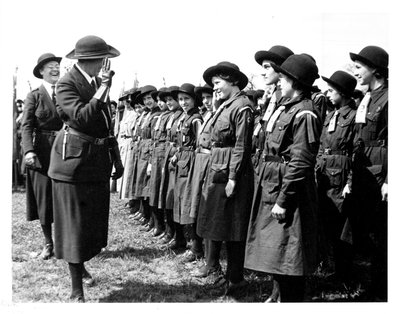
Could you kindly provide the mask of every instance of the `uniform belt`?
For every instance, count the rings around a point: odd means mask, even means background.
[[[196,150],[196,152],[206,154],[211,154],[211,150],[209,149],[204,148],[200,147]]]
[[[66,130],[69,134],[75,135],[80,137],[95,145],[100,145],[98,146],[105,145],[109,145],[109,137],[101,138],[96,138],[83,133],[74,129],[70,127],[67,127]]]
[[[178,150],[179,151],[192,151],[195,149],[191,146],[186,146],[188,147],[184,146],[183,147],[179,147]]]
[[[159,142],[154,142],[154,147],[165,146],[166,145],[165,141],[157,141]]]
[[[120,137],[125,139],[128,138],[132,138],[132,136],[127,135],[123,135]]]
[[[234,147],[232,146],[222,142],[212,142],[211,145],[213,147],[219,148],[228,147]]]
[[[385,140],[371,140],[369,141],[364,141],[365,146],[368,147],[387,147],[387,141]]]
[[[323,154],[326,155],[340,155],[349,156],[348,152],[345,150],[333,150],[329,148],[325,148],[323,151]]]
[[[56,137],[59,132],[60,131],[44,130],[40,129],[42,130],[35,130],[35,133],[38,134],[52,136]]]
[[[262,155],[262,161],[266,162],[268,161],[272,161],[276,162],[285,163],[285,164],[291,161],[290,160],[290,159],[286,157],[282,156],[264,155]]]

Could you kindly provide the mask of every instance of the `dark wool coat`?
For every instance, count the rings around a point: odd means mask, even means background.
[[[110,194],[109,183],[112,165],[109,148],[105,143],[98,145],[87,140],[87,135],[96,138],[107,138],[110,133],[111,118],[106,104],[100,102],[93,98],[95,90],[75,65],[59,82],[57,86],[57,104],[59,114],[70,127],[86,135],[82,136],[67,133],[65,145],[63,147],[64,131],[60,132],[56,138],[52,149],[49,174],[53,181],[55,256],[71,263],[79,263],[89,260],[101,251],[107,244],[109,207]]]
[[[197,222],[197,233],[200,237],[217,241],[245,241],[252,199],[254,174],[251,161],[251,142],[254,124],[252,106],[249,99],[242,93],[237,93],[218,108],[211,123],[211,150],[210,165],[205,180],[203,191],[204,198],[201,198]],[[227,198],[225,188],[229,178],[236,181],[234,193],[231,197]]]
[[[56,108],[50,96],[44,86],[42,85],[28,94],[26,99],[22,122],[22,146],[24,154],[31,152],[35,153],[41,165],[41,169],[27,169],[27,182],[26,186],[27,204],[27,221],[40,219],[41,224],[47,224],[52,223],[53,218],[52,207],[52,201],[51,180],[47,175],[50,159],[51,148],[55,138],[56,134],[62,127],[62,122],[57,113]]]
[[[263,155],[263,160],[260,170],[260,179],[255,190],[247,238],[245,262],[244,267],[251,269],[276,274],[302,276],[313,271],[317,261],[317,194],[315,182],[314,169],[321,131],[322,124],[318,113],[311,100],[304,99],[300,97],[285,103],[285,108],[277,119],[271,133],[267,132]],[[275,203],[286,209],[286,219],[279,221],[271,216],[271,212]]]

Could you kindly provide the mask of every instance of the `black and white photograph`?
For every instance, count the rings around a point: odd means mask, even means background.
[[[389,110],[389,98],[396,98],[396,87],[389,93],[389,72],[396,84],[398,45],[396,7],[392,1],[333,1],[201,0],[94,1],[4,0],[0,1],[1,78],[3,109],[2,198],[1,241],[3,250],[0,307],[2,313],[38,313],[58,311],[91,311],[75,303],[87,303],[96,311],[106,311],[98,304],[107,304],[107,309],[154,312],[198,311],[230,311],[269,310],[267,303],[279,303],[279,311],[393,313],[400,281],[397,258],[396,143],[387,144],[396,140],[398,122],[396,105]]]

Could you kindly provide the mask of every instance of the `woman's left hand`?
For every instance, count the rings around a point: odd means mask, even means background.
[[[232,196],[234,194],[234,190],[236,185],[236,181],[231,179],[229,179],[227,184],[225,188],[225,191],[228,198]]]
[[[276,203],[273,208],[271,212],[273,218],[278,219],[276,220],[281,220],[285,219],[286,209],[280,206]]]

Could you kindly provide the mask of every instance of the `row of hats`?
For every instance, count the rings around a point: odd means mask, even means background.
[[[313,84],[316,79],[319,78],[318,69],[314,59],[309,55],[305,54],[294,54],[289,48],[278,45],[267,51],[258,51],[255,55],[255,59],[260,65],[265,60],[273,61],[272,66],[276,72],[283,73],[299,83],[305,88],[313,90]],[[96,36],[90,35],[79,39],[74,48],[66,57],[72,59],[85,59],[112,58],[121,55],[119,51],[113,47],[107,44],[104,40]],[[376,46],[368,46],[361,50],[359,54],[350,53],[350,58],[354,61],[358,60],[369,66],[373,67],[382,75],[387,78],[388,74],[388,53],[383,49]],[[212,77],[221,73],[234,76],[238,81],[238,85],[241,90],[247,86],[248,80],[247,76],[241,71],[237,65],[229,62],[223,61],[209,68],[204,72],[203,77],[206,82],[209,86],[213,86],[212,81]],[[36,77],[41,78],[40,70],[45,63],[52,61],[60,62],[61,58],[50,53],[46,53],[39,57],[37,64],[32,72]],[[147,94],[157,89],[153,86],[149,85],[142,88],[139,97],[143,96],[145,89]],[[190,90],[188,85],[186,91]],[[338,77],[343,74],[339,73]],[[192,89],[194,94],[194,86]],[[350,86],[345,88],[349,89]]]
[[[133,88],[123,92],[118,101],[129,100],[133,103],[143,103],[143,97],[148,94],[155,100],[157,101],[157,96],[163,101],[165,102],[167,96],[170,96],[177,100],[178,93],[184,93],[189,95],[197,101],[200,99],[203,92],[208,93],[212,95],[213,91],[212,87],[207,84],[200,86],[196,87],[192,84],[188,83],[185,83],[179,87],[180,86],[171,86],[167,88],[163,87],[158,90],[152,85],[148,85],[138,88]]]

